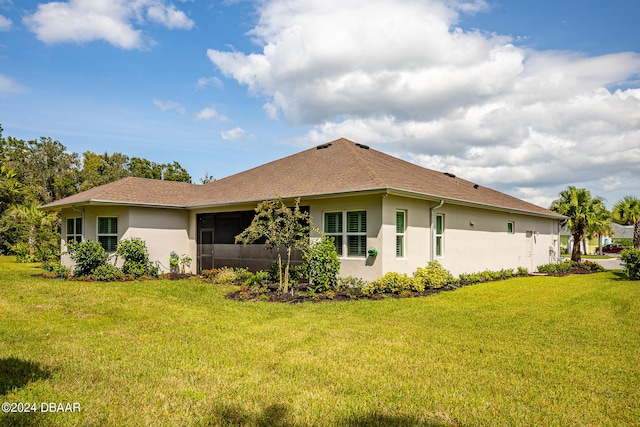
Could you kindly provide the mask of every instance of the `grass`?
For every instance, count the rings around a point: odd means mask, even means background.
[[[175,425],[180,426],[252,425],[261,426],[527,426],[611,426],[640,425],[640,283],[619,280],[614,271],[586,276],[521,278],[476,285],[426,298],[289,305],[258,302],[240,303],[223,298],[228,289],[193,280],[114,283],[69,282],[40,278],[37,264],[15,265],[11,258],[0,256],[0,402],[37,402],[81,403],[81,413],[0,414],[0,425],[75,426]]]

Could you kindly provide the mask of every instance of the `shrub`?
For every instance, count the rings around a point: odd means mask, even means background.
[[[54,277],[61,277],[65,279],[69,277],[71,272],[70,268],[61,264],[60,261],[46,261],[48,262],[43,262],[41,267],[45,270],[53,273]]]
[[[122,278],[123,276],[122,272],[117,268],[114,265],[106,263],[95,268],[92,273],[91,276],[95,278],[96,280],[101,281],[114,281]]]
[[[387,292],[399,294],[404,291],[407,291],[413,289],[412,283],[413,279],[406,274],[404,274],[393,272],[388,272],[382,277],[376,281],[377,285],[378,293],[382,293]]]
[[[335,290],[338,291],[345,291],[349,290],[360,289],[364,287],[368,282],[360,278],[355,278],[350,276],[348,277],[338,277],[337,280]]]
[[[334,242],[332,237],[323,236],[320,240],[311,245],[303,251],[304,267],[308,275],[309,281],[309,288],[317,292],[326,292],[336,287],[337,283],[337,278],[340,267],[340,263]]]
[[[201,273],[204,278],[211,279],[213,283],[222,285],[226,285],[231,284],[238,279],[238,276],[234,269],[229,267],[223,267],[218,269],[204,270]]]
[[[107,253],[101,244],[90,239],[86,239],[85,241],[79,242],[72,241],[68,243],[68,248],[69,254],[75,265],[73,273],[74,276],[87,276],[92,274],[96,268],[107,264],[108,257]]]
[[[122,273],[135,277],[148,276],[157,276],[157,270],[152,265],[149,260],[149,256],[145,241],[140,238],[134,237],[129,239],[125,239],[118,242],[116,254],[124,259],[124,263],[122,267]]]
[[[601,272],[605,271],[605,268],[601,266],[601,265],[597,263],[592,261],[587,260],[580,264],[583,268],[584,268],[594,272]]]
[[[520,266],[519,266],[516,271],[516,275],[519,276],[528,276],[529,274],[529,272],[527,268]]]
[[[621,258],[624,265],[624,271],[626,275],[629,280],[640,280],[640,249],[630,249],[624,250],[621,254]]]
[[[433,288],[435,289],[444,287],[448,284],[453,283],[454,279],[450,272],[443,267],[438,261],[430,261],[426,267],[422,268],[418,268],[414,275],[415,278],[423,284],[424,288]]]
[[[30,253],[30,249],[28,244],[23,242],[19,242],[11,246],[11,252],[16,256],[16,262],[21,263],[31,263],[36,261],[36,256]]]

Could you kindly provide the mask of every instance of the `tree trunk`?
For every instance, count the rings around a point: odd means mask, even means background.
[[[278,274],[279,278],[279,290],[282,290],[283,283],[282,278],[283,277],[282,272],[282,264],[281,255],[279,249],[278,250],[278,266],[279,270]]]
[[[288,293],[289,277],[290,260],[291,252],[291,247],[287,247],[287,262],[285,266],[284,285],[284,293]]]
[[[598,253],[599,255],[603,255],[602,246],[603,248],[602,241],[602,234],[598,234]]]
[[[580,244],[582,239],[582,235],[580,234],[574,234],[573,237],[573,247],[572,251],[571,260],[577,262],[581,262],[581,253]]]
[[[35,244],[36,238],[35,236],[36,232],[36,228],[34,225],[30,225],[29,230],[28,242],[30,255],[34,256],[35,252]]]
[[[634,231],[633,244],[635,249],[640,249],[640,221],[636,221],[634,225]]]

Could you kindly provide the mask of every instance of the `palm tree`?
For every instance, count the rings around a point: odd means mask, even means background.
[[[616,223],[627,225],[634,225],[633,245],[636,249],[640,248],[640,199],[632,196],[626,196],[614,205],[613,212],[613,218]]]
[[[7,211],[7,216],[23,226],[27,229],[27,242],[29,249],[29,254],[34,256],[36,248],[37,229],[40,227],[52,227],[56,226],[58,219],[57,214],[40,210],[36,201],[30,201],[21,205],[15,205]]]
[[[608,221],[605,217],[608,212],[605,207],[603,199],[599,197],[592,197],[588,189],[579,189],[571,185],[567,189],[559,193],[560,197],[552,203],[550,209],[567,217],[561,223],[569,228],[573,236],[572,261],[581,262],[581,257],[580,244],[587,234],[599,226],[598,225]]]

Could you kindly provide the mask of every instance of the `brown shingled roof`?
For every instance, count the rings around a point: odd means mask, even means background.
[[[170,207],[179,207],[186,208],[188,203],[193,197],[199,186],[189,183],[166,181],[133,177],[127,177],[120,180],[93,188],[66,198],[55,201],[43,206],[43,208],[60,208],[64,206],[78,205],[87,203],[98,204],[104,203],[134,205],[148,205]]]
[[[204,185],[176,183],[135,178],[128,178],[69,197],[45,206],[52,207],[90,201],[104,201],[190,208],[259,201],[274,198],[276,194],[284,198],[340,194],[367,191],[382,191],[393,192],[430,199],[443,199],[447,202],[526,212],[546,216],[562,218],[556,213],[508,195],[441,172],[430,170],[345,139],[339,139]]]

